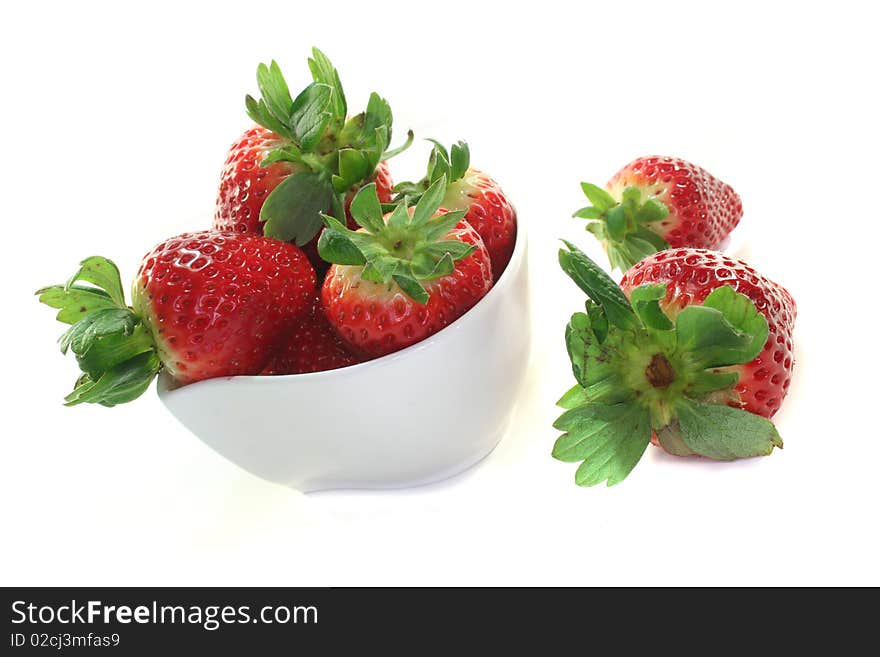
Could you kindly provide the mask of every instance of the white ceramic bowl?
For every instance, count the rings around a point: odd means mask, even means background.
[[[511,262],[490,292],[462,317],[427,340],[388,356],[339,370],[291,376],[244,376],[214,379],[176,388],[168,376],[159,379],[158,393],[165,405],[192,432],[221,455],[258,477],[305,491],[345,488],[392,488],[424,484],[454,475],[484,458],[504,435],[525,376],[530,350],[530,322],[525,231],[520,228]]]

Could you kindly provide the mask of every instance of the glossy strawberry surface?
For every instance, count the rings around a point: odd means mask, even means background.
[[[510,260],[515,245],[517,230],[517,218],[515,209],[504,194],[498,184],[484,172],[470,168],[462,178],[450,184],[444,199],[444,207],[451,210],[466,210],[465,220],[476,230],[483,240],[491,261],[494,280],[498,279]]]
[[[264,167],[259,165],[269,152],[284,145],[285,141],[278,135],[261,126],[254,126],[245,132],[230,148],[220,178],[213,225],[215,230],[263,235],[263,225],[259,219],[263,203],[276,186],[289,176],[305,170],[302,166],[291,162],[277,162]],[[380,162],[373,176],[381,202],[391,202],[393,182],[386,162]],[[317,254],[316,245],[318,236],[303,247],[313,265],[326,267]],[[346,198],[346,211],[354,194],[350,193]],[[356,228],[350,217],[346,217],[350,226]]]
[[[733,368],[740,374],[735,389],[739,399],[739,406],[750,412],[769,418],[776,413],[789,389],[794,361],[792,335],[796,314],[796,304],[787,290],[759,273],[743,261],[712,251],[700,249],[672,249],[653,254],[635,265],[625,273],[620,285],[628,296],[634,288],[644,284],[655,283],[667,283],[667,297],[660,305],[671,315],[691,304],[700,304],[712,290],[727,284],[751,300],[757,309],[768,320],[769,336],[761,353],[753,361]]]
[[[666,240],[671,247],[716,248],[721,242],[738,224],[743,214],[742,203],[738,195],[731,186],[721,181],[702,168],[679,158],[652,156],[637,159],[627,165],[614,175],[606,186],[613,197],[620,199],[625,188],[631,186],[641,189],[645,198],[654,198],[667,206],[670,214],[662,221],[650,224],[650,228]]]
[[[297,317],[308,309],[316,288],[315,273],[302,251],[293,245],[247,233],[202,231],[178,236],[161,243],[145,256],[136,275],[133,290],[133,306],[153,335],[163,366],[179,382],[186,383],[214,377],[259,373],[266,365],[278,340]]]
[[[393,282],[387,285],[364,280],[360,276],[363,267],[348,265],[333,265],[328,272],[321,291],[322,305],[330,322],[336,331],[349,347],[359,353],[375,357],[395,352],[418,342],[442,329],[457,319],[479,301],[490,289],[493,281],[488,253],[479,234],[466,221],[462,221],[443,238],[462,241],[474,245],[476,249],[464,259],[456,261],[453,273],[438,279],[424,281],[424,287],[430,296],[426,304],[419,304],[408,296]]]
[[[283,375],[311,373],[337,369],[362,362],[362,358],[355,356],[345,345],[333,329],[325,316],[319,301],[316,297],[310,309],[297,320],[294,327],[282,340],[280,347],[261,374],[268,375]]]

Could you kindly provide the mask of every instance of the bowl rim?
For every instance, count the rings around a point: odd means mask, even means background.
[[[414,344],[393,353],[363,362],[339,368],[317,372],[285,375],[241,375],[216,377],[179,386],[163,369],[157,389],[160,397],[181,390],[232,382],[251,382],[261,384],[294,380],[305,381],[327,379],[350,375],[353,370],[363,371],[369,368],[376,368],[389,365],[418,351],[434,348],[452,338],[452,333],[458,333],[477,320],[480,310],[504,293],[505,289],[512,285],[513,270],[522,267],[525,256],[527,239],[526,231],[518,217],[516,238],[510,260],[499,278],[479,301],[461,316],[438,332]]]

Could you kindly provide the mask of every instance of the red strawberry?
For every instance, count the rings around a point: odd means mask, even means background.
[[[592,205],[577,211],[574,217],[596,220],[586,226],[603,243],[613,267],[624,271],[651,253],[669,248],[688,247],[714,249],[738,224],[743,214],[741,200],[733,189],[700,167],[678,158],[653,156],[636,159],[615,174],[606,186],[607,191],[588,183],[582,183],[582,188]]]
[[[462,315],[487,293],[492,284],[488,255],[479,234],[462,219],[464,211],[448,212],[438,209],[446,187],[442,179],[425,192],[414,209],[400,202],[393,212],[384,217],[373,185],[363,188],[352,203],[352,214],[363,229],[353,232],[334,219],[327,217],[327,226],[319,242],[321,256],[334,264],[329,270],[322,289],[322,305],[334,329],[352,349],[369,356],[379,356],[403,349],[440,330]]]
[[[624,479],[638,461],[652,437],[667,451],[676,455],[698,455],[721,460],[768,454],[783,443],[769,418],[776,412],[789,387],[792,363],[792,333],[796,310],[788,292],[744,263],[704,249],[667,250],[648,257],[627,272],[620,287],[580,251],[568,243],[569,249],[559,251],[562,268],[589,296],[585,313],[575,313],[566,329],[566,340],[577,384],[558,402],[566,410],[553,426],[565,432],[554,447],[554,455],[561,460],[582,462],[575,479],[582,486],[607,481],[610,486]]]
[[[387,151],[391,135],[392,116],[388,104],[374,93],[364,113],[348,119],[346,101],[336,70],[324,55],[315,48],[309,63],[314,81],[293,100],[277,63],[259,66],[257,74],[262,99],[256,100],[248,96],[246,102],[248,114],[258,125],[247,131],[230,149],[220,180],[214,223],[214,229],[257,233],[303,246],[316,267],[325,267],[316,254],[315,244],[321,225],[320,213],[329,213],[341,218],[354,192],[367,182],[375,181],[386,201],[390,201],[392,182],[384,160],[408,146],[412,137],[399,149]]]
[[[284,146],[284,140],[276,134],[264,127],[257,125],[246,131],[230,148],[221,174],[214,219],[214,229],[219,230],[263,234],[263,225],[260,221],[260,211],[268,195],[282,182],[294,174],[308,170],[305,166],[294,162],[279,161],[265,166],[259,165],[272,151]],[[373,174],[380,200],[384,203],[391,203],[393,184],[387,162],[382,161],[378,164]],[[345,197],[345,207],[347,211],[354,193],[350,191]],[[356,224],[348,217],[349,226],[355,228]],[[318,240],[312,240],[307,246],[314,244]]]
[[[465,219],[477,232],[483,240],[491,260],[493,278],[496,282],[509,262],[516,241],[517,223],[516,212],[496,182],[485,173],[469,166],[470,158],[468,145],[464,142],[458,142],[448,151],[437,142],[430,158],[426,177],[417,183],[403,183],[397,187],[398,191],[416,197],[444,175],[449,182],[442,206],[449,210],[465,210]]]
[[[342,368],[362,361],[350,352],[332,328],[325,315],[317,298],[311,309],[297,321],[293,330],[283,339],[281,348],[262,372],[263,375],[286,375],[318,372]]]
[[[300,248],[257,235],[204,231],[180,235],[163,242],[144,257],[134,281],[132,307],[126,306],[118,269],[111,261],[95,256],[84,261],[76,275],[65,285],[41,289],[40,301],[59,309],[58,320],[73,325],[61,339],[62,351],[72,349],[84,373],[67,399],[69,404],[88,402],[115,405],[138,397],[162,367],[181,384],[215,377],[259,373],[267,363],[280,336],[295,319],[306,310],[315,293],[316,275]]]
[[[795,302],[787,290],[762,275],[741,260],[728,257],[716,252],[700,249],[679,249],[659,252],[643,260],[626,272],[620,284],[627,296],[639,285],[661,283],[667,285],[667,296],[659,304],[666,314],[674,317],[684,307],[702,303],[712,290],[723,285],[729,285],[737,292],[748,297],[768,322],[769,336],[760,354],[750,362],[732,367],[728,371],[737,371],[736,396],[730,403],[753,413],[769,418],[777,412],[789,388],[794,360],[792,335],[796,314]]]

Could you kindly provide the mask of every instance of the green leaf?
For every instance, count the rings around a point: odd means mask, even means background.
[[[135,356],[103,373],[98,379],[94,381],[88,374],[81,376],[74,389],[65,399],[66,405],[71,406],[86,402],[112,406],[130,401],[138,397],[146,390],[161,367],[158,357],[153,351]]]
[[[443,144],[439,141],[430,137],[425,140],[432,143],[434,147],[433,150],[432,155],[435,155],[443,160],[448,163],[450,162],[450,156],[448,151]]]
[[[602,307],[598,304],[591,300],[586,301],[585,308],[590,321],[591,328],[599,343],[604,343],[608,334],[609,328],[607,317]]]
[[[738,372],[732,371],[726,371],[704,370],[695,374],[689,384],[685,392],[688,397],[695,398],[699,398],[716,391],[729,389],[736,383],[739,378]]]
[[[142,324],[138,324],[130,335],[123,332],[116,332],[94,338],[90,341],[87,349],[82,353],[77,355],[77,361],[81,370],[87,374],[93,379],[97,379],[105,372],[142,353],[151,352],[155,350],[153,338]]]
[[[428,244],[419,251],[435,258],[439,259],[448,254],[456,261],[463,259],[473,253],[476,248],[475,245],[456,240],[444,240]]]
[[[591,302],[587,306],[588,313],[575,313],[566,327],[565,338],[574,377],[584,389],[589,401],[610,404],[615,404],[633,400],[635,396],[632,389],[621,377],[621,351],[628,351],[630,347],[624,340],[631,333],[614,330],[608,332],[608,326],[601,309]],[[603,341],[598,341],[597,332],[603,328],[607,333]]]
[[[769,327],[766,319],[757,309],[751,300],[743,294],[736,292],[730,285],[724,285],[712,291],[703,302],[704,306],[719,310],[730,324],[739,330],[752,336],[752,340],[747,350],[737,357],[745,359],[737,362],[749,362],[759,355],[767,341],[769,334]]]
[[[329,181],[313,173],[299,173],[286,178],[269,195],[261,208],[260,221],[264,223],[264,235],[283,241],[294,241],[299,246],[306,244],[316,235],[322,224],[321,213],[327,211],[332,203],[333,189]]]
[[[584,313],[574,313],[566,327],[565,334],[566,346],[572,366],[573,375],[581,386],[586,386],[587,355],[589,346],[593,344],[595,336],[591,328],[591,321],[588,315]]]
[[[256,123],[287,139],[292,139],[293,136],[285,122],[276,119],[271,113],[263,100],[257,100],[247,94],[245,101],[247,113],[250,118]]]
[[[398,271],[400,262],[396,259],[385,255],[374,258],[368,258],[361,274],[362,279],[387,285]]]
[[[412,221],[413,225],[418,226],[424,226],[428,221],[437,211],[440,207],[446,192],[446,177],[444,176],[430,186],[420,198],[414,210]]]
[[[87,402],[111,405],[133,399],[144,391],[161,366],[152,336],[132,309],[126,306],[118,270],[111,260],[96,256],[84,260],[76,274],[65,285],[45,288],[39,292],[41,301],[52,307],[59,308],[58,319],[71,325],[58,341],[62,352],[73,351],[83,373],[78,380],[74,390],[66,398],[68,405]],[[91,283],[98,288],[76,285],[77,281]]]
[[[558,400],[556,405],[564,409],[572,409],[578,406],[588,403],[589,400],[587,396],[586,391],[580,384],[576,384],[571,388]]]
[[[126,305],[119,270],[111,260],[100,256],[93,256],[81,261],[79,270],[66,282],[65,289],[70,289],[76,282],[80,281],[94,284],[100,289],[105,291],[118,307],[125,309]]]
[[[649,228],[640,225],[631,235],[632,237],[636,237],[649,243],[654,247],[654,251],[660,251],[670,248],[669,244],[658,234]]]
[[[599,208],[602,212],[606,212],[611,208],[618,204],[616,200],[605,190],[591,183],[581,182],[581,188],[586,196],[595,207]]]
[[[362,227],[373,233],[379,232],[385,225],[382,208],[379,200],[375,183],[370,183],[359,190],[352,201],[350,207],[350,212],[356,223]]]
[[[628,186],[623,190],[621,197],[621,204],[627,206],[631,209],[637,208],[640,206],[642,193],[638,187],[634,186]]]
[[[605,212],[606,228],[609,238],[617,242],[622,241],[626,234],[627,226],[626,209],[620,204],[609,209]]]
[[[657,331],[671,331],[674,327],[673,323],[660,308],[659,302],[666,297],[667,289],[666,284],[661,283],[657,284],[645,284],[633,289],[629,297],[636,314],[647,328]]]
[[[469,168],[470,160],[469,148],[466,142],[460,141],[452,145],[450,152],[450,162],[451,168],[449,181],[453,182],[462,178]]]
[[[553,457],[568,462],[583,461],[576,474],[576,483],[581,486],[593,486],[606,480],[609,487],[625,479],[639,461],[650,441],[651,431],[649,412],[636,403],[609,405],[591,403],[565,411],[554,423],[554,427],[565,432],[556,442],[553,449]]]
[[[637,223],[644,224],[661,221],[669,215],[669,211],[667,206],[661,202],[654,199],[649,199],[636,211],[634,217]]]
[[[399,201],[406,197],[414,198],[421,195],[426,189],[426,184],[421,182],[416,183],[405,181],[395,185],[393,189]]]
[[[437,181],[442,177],[449,179],[451,172],[451,166],[448,154],[445,148],[433,139],[428,139],[434,143],[434,147],[429,158],[426,179],[429,183]]]
[[[406,203],[399,203],[387,218],[387,226],[395,228],[402,228],[407,226],[410,222],[410,217]]]
[[[273,60],[268,67],[264,64],[259,64],[257,71],[257,82],[265,105],[273,117],[283,124],[289,124],[289,119],[293,102],[286,82],[277,63]]]
[[[632,307],[620,288],[600,267],[570,242],[563,240],[569,250],[559,249],[559,261],[562,268],[569,276],[590,298],[602,306],[609,322],[622,329],[628,329],[636,326],[636,320]]]
[[[302,150],[308,152],[313,150],[320,140],[331,118],[331,113],[327,111],[331,98],[331,88],[324,84],[312,83],[303,90],[293,103],[287,123],[295,138]]]
[[[624,244],[620,243],[607,242],[606,245],[606,250],[612,270],[616,269],[623,272],[627,271],[631,267],[636,263],[627,250],[623,248]]]
[[[433,268],[427,274],[423,274],[420,276],[421,280],[435,280],[452,274],[455,268],[454,260],[451,254],[447,252],[438,260],[436,262]]]
[[[404,143],[393,149],[385,150],[380,157],[381,161],[386,161],[405,151],[412,145],[414,138],[414,132],[410,129],[407,133],[407,137]]]
[[[289,143],[281,147],[274,149],[267,154],[260,163],[260,167],[266,167],[276,162],[282,161],[305,164],[306,162],[301,151],[293,143]]]
[[[626,252],[630,260],[635,263],[656,252],[654,245],[647,241],[631,234],[625,237],[622,247]]]
[[[327,85],[332,90],[331,103],[331,110],[334,118],[339,121],[344,121],[347,113],[347,103],[339,76],[337,71],[328,58],[318,48],[312,48],[312,57],[308,61],[308,65],[315,82]]]
[[[593,206],[587,206],[576,211],[572,216],[576,218],[589,219],[594,220],[599,219],[603,216],[603,212],[597,207]]]
[[[387,149],[390,141],[393,118],[389,104],[376,93],[372,93],[368,102],[367,108],[363,118],[363,124],[361,134],[363,148],[371,151],[374,155],[373,166],[377,163]]]
[[[338,166],[339,174],[339,185],[334,185],[335,190],[340,193],[346,193],[351,186],[358,185],[367,179],[371,173],[371,168],[368,160],[362,152],[351,149],[343,149],[338,152],[339,158],[339,162]]]
[[[772,452],[774,447],[782,447],[782,440],[773,424],[767,419],[743,410],[723,405],[698,403],[682,398],[676,405],[682,440],[693,452],[712,459],[723,460],[766,455]]]
[[[68,329],[62,336],[59,342],[62,353],[66,354],[69,349],[78,355],[83,355],[90,349],[94,341],[115,334],[129,337],[140,320],[128,308],[106,308],[89,314]]]
[[[408,296],[418,303],[423,305],[427,303],[430,297],[420,282],[414,277],[400,275],[396,275],[392,278],[402,290]]]
[[[366,261],[363,254],[346,234],[330,229],[325,229],[320,235],[317,246],[320,257],[327,262],[343,265],[363,265]]]
[[[692,305],[683,309],[676,317],[676,327],[677,341],[676,354],[687,354],[690,361],[701,368],[710,368],[745,363],[752,359],[747,357],[752,351],[753,336],[738,330],[727,321],[719,310],[709,307]]]
[[[382,126],[390,127],[393,122],[393,117],[389,103],[375,92],[370,95],[364,119],[364,126],[365,132],[372,132]]]
[[[654,430],[658,440],[664,451],[672,455],[683,457],[694,456],[695,452],[688,447],[682,439],[680,426],[677,420],[658,430]]]
[[[427,241],[435,241],[445,236],[461,222],[467,211],[452,211],[430,219],[425,226]]]
[[[55,318],[62,323],[75,324],[88,314],[100,310],[118,307],[106,292],[95,288],[77,285],[55,285],[38,290],[39,301],[53,308],[60,309]]]

